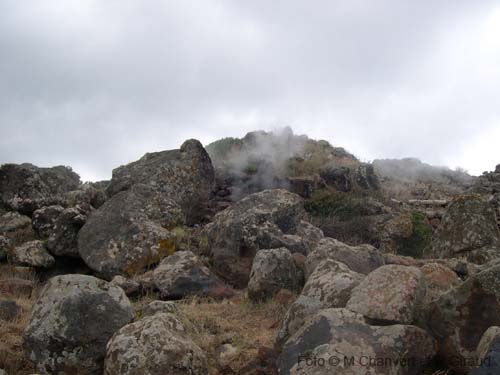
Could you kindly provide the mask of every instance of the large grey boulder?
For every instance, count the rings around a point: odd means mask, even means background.
[[[121,192],[106,201],[104,205],[90,214],[85,224],[78,233],[78,250],[81,257],[88,266],[104,278],[110,280],[117,275],[133,275],[143,270],[151,264],[155,264],[173,251],[173,235],[161,225],[176,215],[175,203],[168,199],[163,200],[158,197],[154,189],[146,185],[136,184],[130,190]]]
[[[231,297],[234,293],[232,289],[224,284],[220,279],[209,270],[195,254],[190,251],[179,251],[164,259],[154,271],[153,278],[155,285],[163,297],[169,299],[180,299],[189,295],[196,295],[210,297],[219,299]]]
[[[351,270],[344,264],[331,259],[325,259],[318,265],[308,279],[300,295],[290,306],[284,317],[280,323],[275,341],[275,347],[280,348],[288,338],[300,328],[309,318],[313,316],[322,309],[331,308],[341,308],[345,307],[351,296],[353,289],[360,284],[365,276]]]
[[[207,203],[214,184],[214,174],[210,159],[200,143],[194,140],[188,140],[182,145],[181,149],[148,154],[137,161],[113,170],[113,177],[107,189],[110,198],[98,209],[92,212],[78,236],[78,248],[80,255],[87,265],[107,279],[119,274],[130,275],[141,271],[146,267],[157,263],[164,257],[172,253],[174,249],[173,236],[167,229],[185,223],[189,224],[197,221],[203,213],[203,206]]]
[[[473,365],[468,359],[477,357],[476,349],[484,333],[491,327],[500,325],[500,265],[497,264],[472,276],[462,284],[443,295],[436,301],[432,302],[425,310],[427,329],[437,340],[439,344],[439,354],[450,368],[460,374],[466,373],[472,369]]]
[[[477,354],[478,366],[469,373],[471,375],[497,375],[500,371],[500,327],[495,326],[489,328],[482,337],[476,351]]]
[[[80,177],[68,167],[62,166],[58,166],[50,168],[40,168],[30,164],[5,164],[0,167],[0,201],[11,209],[29,216],[37,209],[46,206],[63,203],[65,193],[77,189],[80,183]]]
[[[42,291],[38,300],[33,308],[30,320],[23,334],[23,345],[26,355],[36,366],[37,371],[43,374],[73,374],[80,373],[102,375],[106,344],[113,334],[120,328],[131,321],[133,317],[131,304],[122,289],[94,277],[81,275],[65,275],[55,277],[49,280]]]
[[[424,300],[426,292],[426,286],[425,279],[422,273],[418,268],[393,265],[387,265],[377,269],[371,273],[352,291],[352,295],[346,307],[351,310],[361,314],[372,321],[377,322],[412,324],[417,316],[419,308]]]
[[[107,345],[104,375],[165,375],[169,374],[188,375],[204,375],[208,373],[207,361],[203,352],[189,337],[184,326],[174,315],[167,313],[158,313],[125,326],[115,333]]]
[[[313,251],[307,257],[305,265],[305,275],[307,279],[319,263],[326,259],[332,259],[346,264],[353,271],[366,275],[385,264],[383,255],[377,249],[370,245],[364,244],[357,246],[350,246],[342,242],[332,238],[324,238],[318,242]]]
[[[261,301],[272,297],[281,289],[286,289],[292,291],[298,291],[301,287],[303,283],[303,278],[295,264],[292,256],[289,250],[285,248],[260,250],[255,257],[253,261],[248,288],[248,297],[253,301]]]
[[[497,226],[496,216],[494,208],[485,200],[478,195],[465,195],[454,199],[449,205],[440,225],[434,235],[432,239],[431,247],[426,251],[426,257],[435,258],[449,258],[466,257],[468,261],[478,264],[482,264],[500,256],[500,232]]]
[[[55,220],[49,235],[47,243],[47,247],[51,253],[57,256],[64,256],[79,257],[77,238],[78,233],[85,223],[90,212],[90,206],[84,206],[84,204],[64,209]]]
[[[327,309],[321,311],[311,319],[286,342],[277,363],[279,375],[325,375],[329,374],[344,375],[372,374],[377,375],[414,375],[421,374],[421,369],[435,356],[435,340],[425,331],[417,327],[409,325],[397,325],[376,327],[366,324],[362,315],[353,312],[346,309]]]
[[[215,182],[214,171],[210,158],[199,141],[191,139],[184,142],[179,149],[145,154],[141,159],[113,170],[113,176],[106,190],[107,194],[111,197],[122,191],[129,190],[134,184],[145,184],[155,189],[157,194],[174,200],[183,212],[183,220],[189,222],[196,222],[199,218],[200,210],[206,203],[214,187]]]
[[[208,240],[208,252],[213,268],[221,277],[237,286],[242,288],[247,285],[254,256],[262,249],[270,249],[290,246],[289,238],[285,235],[296,235],[304,239],[305,245],[314,241],[308,235],[316,238],[319,234],[315,231],[308,230],[302,233],[300,228],[306,215],[302,200],[299,196],[282,189],[264,190],[264,191],[250,195],[236,202],[230,207],[218,213],[210,224],[206,225],[200,236]]]
[[[15,265],[24,266],[36,267],[43,268],[49,268],[53,266],[56,260],[49,254],[44,245],[43,241],[37,240],[33,240],[25,243],[19,246],[15,247],[12,253],[12,261]]]

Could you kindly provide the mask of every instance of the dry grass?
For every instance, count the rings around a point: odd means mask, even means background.
[[[228,301],[218,302],[196,298],[187,300],[179,303],[179,316],[186,325],[192,337],[196,343],[207,355],[210,374],[217,374],[221,366],[217,359],[218,355],[217,350],[224,344],[231,344],[237,350],[227,365],[236,373],[256,359],[259,347],[272,347],[278,323],[288,307],[271,300],[263,303],[253,304],[242,294]]]
[[[32,307],[35,302],[40,289],[38,281],[33,273],[21,273],[16,272],[14,267],[8,266],[2,266],[0,270],[0,279],[17,278],[28,280],[34,283],[34,288],[31,295],[13,295],[0,293],[0,300],[13,300],[21,307],[22,311],[18,317],[12,321],[6,321],[0,320],[0,368],[4,369],[10,375],[30,374],[34,372],[34,368],[31,362],[25,356],[22,347],[22,334],[28,322]]]

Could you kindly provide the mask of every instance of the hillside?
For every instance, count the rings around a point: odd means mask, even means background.
[[[462,171],[432,166],[415,159],[360,161],[346,149],[285,130],[275,133],[256,131],[239,138],[225,138],[204,146],[196,140],[186,140],[178,149],[149,153],[138,160],[114,169],[111,181],[82,184],[78,175],[68,167],[40,168],[31,164],[3,164],[0,169],[0,367],[8,374],[148,374],[152,375],[363,374],[492,374],[500,362],[500,168],[475,178]]]

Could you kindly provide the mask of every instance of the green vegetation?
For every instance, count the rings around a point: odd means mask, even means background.
[[[209,155],[214,163],[223,162],[231,151],[238,148],[242,146],[243,143],[241,139],[229,137],[215,141],[211,143],[205,147]]]
[[[256,174],[258,172],[258,168],[256,164],[250,163],[244,168],[244,171],[243,171],[245,174],[252,175]]]
[[[373,214],[369,200],[369,198],[358,193],[350,192],[347,193],[327,190],[319,190],[314,192],[310,200],[305,202],[305,208],[313,217],[326,219],[334,217],[341,221],[351,220],[357,217],[367,215]]]
[[[412,235],[409,239],[403,240],[400,246],[398,251],[401,255],[410,256],[417,258],[422,258],[424,249],[430,244],[431,239],[432,235],[432,231],[427,221],[426,215],[421,212],[416,211],[411,213],[411,220],[413,227],[413,231]]]

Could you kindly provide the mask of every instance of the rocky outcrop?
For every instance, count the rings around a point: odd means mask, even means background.
[[[279,249],[260,250],[255,257],[253,261],[248,287],[248,297],[253,301],[261,301],[273,297],[279,290],[284,289],[292,291],[297,291],[303,286],[303,278],[296,266],[289,250],[285,248],[277,248]]]
[[[425,296],[426,290],[425,278],[419,268],[393,265],[387,265],[377,269],[371,273],[353,290],[352,295],[347,304],[347,308],[361,314],[367,318],[374,322],[412,324],[418,313],[417,308],[419,308]]]
[[[215,180],[213,167],[210,158],[199,141],[195,140],[186,140],[179,149],[145,154],[141,159],[113,170],[113,176],[106,190],[107,194],[111,197],[123,191],[129,190],[134,184],[145,184],[154,189],[157,194],[172,199],[183,213],[182,222],[186,221],[190,223],[199,220],[200,209],[205,205],[214,187]]]
[[[35,234],[31,225],[31,219],[28,217],[15,212],[8,212],[1,216],[0,217],[0,235],[4,238],[1,245],[0,250],[8,251],[14,247],[20,245],[25,242],[35,239]]]
[[[29,216],[37,209],[46,206],[63,203],[67,192],[77,189],[80,183],[80,177],[68,167],[60,166],[49,168],[40,168],[30,164],[5,164],[0,167],[0,199],[2,203],[11,209]]]
[[[130,302],[121,289],[95,277],[80,275],[66,275],[55,277],[49,280],[33,308],[30,320],[23,334],[24,340],[23,345],[27,357],[33,361],[38,371],[43,374],[73,374],[80,373],[102,375],[103,364],[107,342],[118,329],[131,321],[133,317]]]
[[[64,209],[55,220],[50,231],[47,243],[47,247],[51,253],[57,256],[66,256],[79,257],[77,239],[78,232],[84,225],[91,210],[90,206],[84,206],[83,204],[73,207]]]
[[[290,246],[287,235],[297,235],[303,239],[305,244],[312,243],[306,233],[301,233],[300,228],[306,215],[303,206],[302,200],[299,196],[282,189],[275,189],[253,194],[242,199],[223,211],[218,213],[212,222],[206,225],[200,236],[208,240],[207,249],[214,270],[227,281],[241,288],[247,285],[254,256],[262,249],[270,249]]]
[[[467,373],[475,364],[468,359],[476,358],[476,349],[483,335],[489,327],[500,325],[500,265],[495,265],[471,277],[458,287],[441,296],[438,300],[432,303],[427,307],[425,312],[428,329],[439,342],[439,354],[450,368],[460,374]]]
[[[53,266],[56,260],[49,254],[44,245],[43,241],[37,240],[33,241],[27,242],[15,248],[12,253],[12,260],[14,264],[22,266],[38,267],[43,268],[49,268]]]
[[[405,375],[414,375],[421,374],[422,367],[435,356],[435,340],[423,330],[414,326],[406,325],[399,325],[376,327],[368,326],[361,315],[345,309],[327,309],[321,311],[310,320],[286,342],[278,360],[278,370],[280,375],[321,375],[334,374],[342,375],[361,374],[390,375],[394,374]]]
[[[110,198],[98,209],[92,212],[78,236],[78,248],[80,256],[91,268],[107,279],[119,274],[132,275],[142,270],[147,266],[155,264],[175,250],[172,239],[173,235],[166,229],[182,223],[189,223],[197,219],[202,211],[201,206],[206,204],[214,183],[213,170],[210,159],[198,141],[192,140],[185,142],[180,149],[149,154],[137,161],[113,170],[113,177],[107,189]]]
[[[117,275],[132,275],[141,271],[151,264],[155,264],[174,250],[173,235],[161,225],[164,217],[167,221],[176,213],[169,208],[173,207],[170,200],[159,200],[154,190],[146,185],[136,184],[130,190],[118,193],[111,198],[99,209],[92,212],[78,234],[78,250],[81,257],[89,267],[106,279],[110,280]]]
[[[426,257],[437,258],[442,258],[465,257],[471,262],[479,264],[486,263],[500,255],[500,233],[496,221],[496,215],[492,206],[486,201],[478,195],[461,196],[453,200],[448,207],[440,226],[433,237],[431,246],[426,253]]]
[[[163,375],[167,374],[190,375],[204,375],[208,373],[206,357],[202,351],[189,337],[183,324],[172,314],[164,313],[158,313],[125,326],[113,335],[107,346],[104,375]]]
[[[383,255],[377,249],[370,245],[365,244],[357,246],[350,246],[332,238],[324,238],[316,245],[314,249],[307,257],[305,268],[306,279],[312,273],[317,265],[322,261],[326,259],[332,259],[346,264],[351,270],[365,275],[380,267],[385,264]]]
[[[160,292],[163,298],[172,299],[179,299],[191,295],[196,295],[215,298],[219,299],[231,297],[233,293],[232,289],[227,286],[205,266],[197,256],[190,251],[179,251],[165,258],[155,270],[153,276],[155,285]]]

